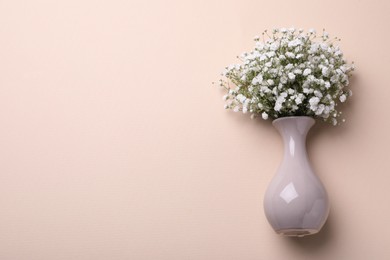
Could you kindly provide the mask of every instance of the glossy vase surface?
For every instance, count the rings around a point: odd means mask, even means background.
[[[319,232],[328,217],[329,211],[329,205],[327,193],[323,185],[314,172],[308,157],[306,149],[306,137],[308,132],[315,122],[314,118],[308,117],[283,117],[273,121],[273,125],[278,131],[283,139],[284,149],[283,159],[276,173],[268,187],[264,199],[264,208],[266,217],[276,233],[288,236],[303,236],[313,234]]]

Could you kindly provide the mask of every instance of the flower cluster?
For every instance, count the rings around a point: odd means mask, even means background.
[[[340,41],[336,38],[331,39],[325,29],[320,36],[313,29],[305,33],[302,29],[289,28],[291,29],[280,28],[282,29],[274,29],[270,36],[266,30],[261,37],[255,37],[255,46],[252,51],[243,53],[239,58],[241,63],[227,66],[221,75],[225,78],[219,80],[219,85],[225,88],[227,92],[223,97],[226,101],[225,108],[236,112],[251,113],[253,118],[259,115],[264,119],[291,116],[308,116],[321,119],[336,125],[340,122],[340,111],[336,108],[339,102],[345,102],[352,94],[351,90],[346,88],[349,84],[349,78],[354,68],[354,63],[349,65],[345,59],[341,50],[334,42]]]

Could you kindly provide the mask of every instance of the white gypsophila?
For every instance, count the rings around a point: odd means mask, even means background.
[[[262,113],[262,118],[265,120],[269,119],[268,118],[268,114],[265,112]]]
[[[336,109],[337,102],[346,102],[348,98],[352,96],[352,91],[348,88],[349,80],[355,65],[347,63],[340,48],[334,44],[338,38],[330,39],[328,32],[317,34],[314,28],[305,33],[303,29],[296,30],[295,28],[282,28],[273,30],[270,36],[266,30],[261,37],[256,36],[254,49],[239,56],[240,63],[227,66],[221,75],[227,79],[221,79],[219,85],[225,88],[227,92],[223,98],[226,102],[225,107],[236,112],[251,113],[251,118],[255,118],[259,113],[264,120],[290,116],[311,116],[335,124],[344,121],[339,119],[341,112]]]
[[[307,68],[306,68],[303,73],[303,76],[307,76],[307,75],[311,74],[311,69]]]
[[[294,80],[296,76],[295,75],[295,74],[290,72],[289,74],[288,72],[288,77],[290,80]]]

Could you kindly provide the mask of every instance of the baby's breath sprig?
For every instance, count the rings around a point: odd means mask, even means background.
[[[262,37],[257,36],[254,38],[255,46],[251,52],[245,52],[237,57],[242,63],[230,65],[226,67],[218,84],[225,89],[226,93],[223,98],[226,102],[225,108],[237,112],[250,113],[252,118],[260,115],[265,121],[269,118],[273,119],[290,116],[308,116],[326,121],[336,125],[345,120],[340,120],[341,112],[336,109],[338,103],[343,103],[352,95],[352,91],[348,89],[349,79],[354,69],[354,62],[350,66],[346,61],[340,48],[333,43],[341,40],[336,37],[331,39],[324,28],[321,35],[317,35],[316,31],[312,29],[305,33],[303,29],[287,28],[277,28],[272,30],[272,35],[269,35],[267,29],[262,33]]]

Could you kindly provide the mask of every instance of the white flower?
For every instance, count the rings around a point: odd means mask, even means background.
[[[295,47],[303,43],[302,42],[302,41],[298,39],[295,39],[293,40],[288,43],[288,47]]]
[[[296,69],[292,72],[295,74],[302,74],[302,70],[300,69]]]
[[[312,44],[310,48],[310,52],[312,53],[316,53],[318,50],[319,46],[316,42],[315,44]]]
[[[314,111],[317,109],[317,106],[320,100],[318,97],[314,97],[310,98],[309,102],[310,106],[310,109]]]
[[[286,52],[285,55],[290,58],[295,58],[295,54],[291,52]]]
[[[326,107],[322,104],[320,104],[315,112],[316,115],[321,115],[323,112],[325,108]]]
[[[329,75],[329,68],[325,67],[323,67],[322,70],[322,75],[326,77]]]
[[[283,84],[287,83],[287,78],[284,76],[283,75],[280,79],[280,82]]]
[[[274,110],[276,111],[280,111],[282,107],[282,104],[277,102],[276,104],[275,102]]]
[[[288,76],[290,80],[294,80],[295,78],[295,74],[293,73],[288,73]]]
[[[265,112],[262,113],[262,118],[265,120],[269,119],[268,118],[268,114]]]
[[[330,81],[333,83],[336,83],[338,80],[338,76],[339,75],[335,74],[331,77]]]
[[[319,98],[322,98],[323,96],[321,92],[317,90],[314,90],[314,95]]]
[[[272,35],[267,38],[268,34],[264,33],[261,42],[260,37],[256,36],[253,50],[243,53],[239,58],[242,62],[225,67],[222,76],[228,80],[220,80],[219,85],[228,91],[223,97],[225,101],[225,108],[237,112],[250,113],[252,118],[260,115],[264,119],[281,117],[287,115],[304,115],[322,119],[338,125],[342,120],[338,119],[341,113],[336,105],[340,102],[345,102],[353,93],[347,88],[351,73],[354,69],[354,64],[347,63],[339,47],[333,45],[327,33],[323,31],[318,37],[314,30],[304,33],[303,29],[297,32],[294,28],[288,29],[283,28],[274,30]]]
[[[323,113],[325,117],[328,117],[329,116],[330,108],[329,106],[325,106]]]
[[[309,68],[305,69],[303,72],[303,75],[306,76],[310,74],[311,74],[311,69],[307,69]]]
[[[270,80],[267,80],[267,82],[269,86],[273,86],[274,85],[274,81],[272,79],[268,79]]]
[[[262,75],[260,74],[258,75],[257,76],[253,78],[252,83],[254,85],[256,85],[262,83],[263,79]]]
[[[338,50],[334,53],[336,56],[342,56],[343,55],[342,51]]]
[[[304,98],[304,95],[300,93],[300,94],[297,95],[295,99],[295,103],[298,105],[301,104]]]
[[[279,47],[279,43],[277,42],[272,43],[270,46],[270,48],[272,51],[276,51]]]
[[[267,52],[266,55],[270,58],[274,56],[275,56],[275,52],[273,51],[269,52]]]
[[[260,88],[260,92],[263,93],[267,93],[271,92],[269,88],[266,86],[261,86]]]
[[[316,32],[316,30],[314,29],[309,29],[309,33],[311,34],[315,34]]]

